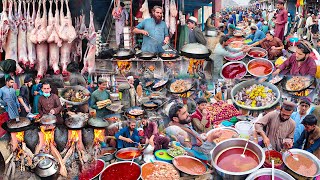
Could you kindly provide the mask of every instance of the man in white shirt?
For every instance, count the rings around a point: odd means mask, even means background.
[[[310,40],[311,38],[311,34],[310,27],[313,23],[313,20],[314,14],[311,15],[309,12],[308,17],[306,21],[305,27],[307,28],[307,33],[306,37],[307,35],[307,40]]]

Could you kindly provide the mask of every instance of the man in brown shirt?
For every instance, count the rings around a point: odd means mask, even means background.
[[[262,136],[264,144],[267,148],[271,144],[273,149],[279,151],[284,148],[287,149],[291,148],[293,145],[293,139],[295,128],[295,122],[290,117],[293,111],[294,111],[295,105],[294,103],[288,101],[284,101],[282,106],[280,110],[280,112],[276,111],[272,111],[267,114],[262,118],[256,122],[255,127],[255,131]],[[265,133],[264,129],[265,127],[266,131]],[[254,140],[257,141],[257,139]]]
[[[266,38],[251,45],[249,46],[255,46],[259,45],[268,52],[268,59],[273,60],[278,57],[282,55],[282,49],[284,49],[284,46],[282,42],[278,37],[274,37],[274,36],[270,31],[266,33]]]
[[[55,115],[57,119],[57,124],[63,124],[63,120],[61,116],[62,106],[59,97],[55,94],[51,94],[51,87],[49,83],[43,83],[42,90],[44,95],[39,98],[38,106],[39,114],[42,116],[49,113]]]

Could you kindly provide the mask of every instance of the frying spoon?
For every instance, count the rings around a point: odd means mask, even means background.
[[[272,170],[271,168],[272,176],[272,180],[274,180],[274,160],[272,160]]]
[[[289,156],[293,156],[292,157],[295,161],[299,161],[299,158],[294,156],[291,152],[292,151],[287,150],[287,152],[291,155]]]
[[[247,147],[249,140],[250,139],[248,139],[245,145],[245,147],[243,153],[242,152],[241,157],[245,158],[245,155],[244,154],[247,148]]]

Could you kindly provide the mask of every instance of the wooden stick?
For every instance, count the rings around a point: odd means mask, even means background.
[[[11,162],[11,166],[12,166],[10,179],[12,180],[15,179],[14,177],[16,169],[15,164],[12,158]]]
[[[22,142],[22,148],[27,155],[28,156],[32,158],[34,157],[34,155],[30,149],[26,146],[26,143]]]
[[[13,153],[11,153],[8,158],[5,162],[5,164],[8,164],[11,160],[13,157]]]
[[[50,147],[52,154],[58,161],[60,165],[60,172],[61,176],[66,177],[67,177],[67,170],[64,163],[63,162],[61,155],[60,156],[59,152],[52,143],[50,143]]]
[[[20,165],[20,169],[23,173],[25,171],[25,167],[24,158],[24,153],[22,153],[22,155],[20,157],[20,161],[21,161]]]
[[[62,162],[65,164],[68,158],[71,157],[72,153],[73,154],[75,146],[73,145],[72,145],[67,152],[65,156],[66,157],[64,157]]]

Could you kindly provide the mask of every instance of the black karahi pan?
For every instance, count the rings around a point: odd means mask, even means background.
[[[161,59],[165,60],[169,60],[176,59],[180,56],[179,55],[176,51],[170,50],[166,51],[162,53],[158,53],[160,54],[158,55]],[[170,57],[166,57],[165,55],[167,54],[171,54],[173,56]]]
[[[314,83],[315,79],[314,77],[308,76],[302,76],[308,78],[309,84],[304,86],[304,87],[300,89],[294,90],[287,89],[286,85],[288,81],[294,77],[297,77],[295,76],[286,76],[282,81],[282,86],[283,90],[287,91],[288,92],[298,92],[303,91],[307,89]]]
[[[143,110],[142,107],[137,106],[133,106],[133,107],[128,108],[126,112],[128,114],[132,116],[138,117],[139,116],[143,115],[144,112],[143,112],[140,114],[139,115],[135,114],[131,114],[130,111],[136,109]]]
[[[134,57],[134,52],[128,49],[121,49],[117,51],[116,51],[114,55],[113,54],[113,58],[120,60],[127,60]]]
[[[164,86],[168,83],[168,79],[158,79],[159,80],[155,80],[154,85],[153,84],[152,89],[156,90],[157,89],[162,88]],[[162,82],[164,83],[156,84],[161,81],[162,80],[164,80]]]
[[[158,56],[154,53],[148,52],[139,52],[141,53],[137,53],[136,56],[138,59],[146,60],[150,60],[157,57]]]
[[[189,91],[193,88],[194,84],[194,83],[189,80],[185,80],[183,81],[187,81],[191,83],[191,86],[185,90],[180,92],[176,92],[171,90],[171,85],[177,81],[178,80],[180,79],[174,79],[174,81],[173,79],[168,87],[168,91],[173,94],[183,94]]]

